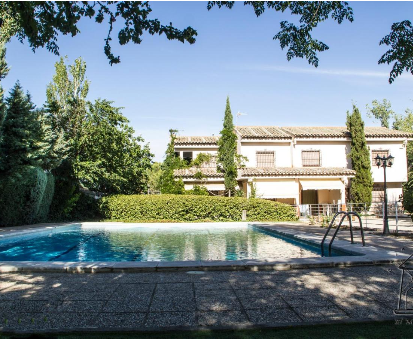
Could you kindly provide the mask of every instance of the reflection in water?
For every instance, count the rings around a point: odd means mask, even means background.
[[[107,228],[102,227],[82,228],[78,226],[55,229],[54,233],[38,233],[17,238],[0,243],[0,260],[21,261],[127,261],[174,261],[197,260],[279,259],[284,258],[310,257],[319,256],[317,248],[299,246],[283,240],[268,232],[242,224],[238,226],[212,225],[207,226],[195,224],[183,227],[178,225],[170,227],[139,227],[129,228],[115,227]]]

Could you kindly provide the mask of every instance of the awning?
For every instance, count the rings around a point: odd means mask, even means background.
[[[302,186],[302,190],[342,190],[344,189],[344,185],[342,181],[338,179],[334,179],[336,180],[300,180],[300,182]]]

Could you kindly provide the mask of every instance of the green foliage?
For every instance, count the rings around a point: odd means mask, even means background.
[[[382,127],[384,127],[389,128],[390,124],[389,120],[394,117],[395,113],[391,108],[391,103],[385,99],[383,99],[383,102],[378,102],[380,101],[374,100],[372,101],[372,105],[371,109],[367,104],[366,107],[368,112],[367,113],[368,117],[373,118],[374,118],[380,121]]]
[[[73,162],[76,176],[82,185],[90,190],[101,192],[107,194],[132,194],[146,192],[147,171],[151,166],[151,155],[148,145],[141,147],[140,143],[144,140],[140,137],[134,137],[135,130],[128,125],[128,120],[121,114],[120,109],[112,106],[112,102],[104,100],[96,100],[93,104],[89,102],[87,112],[82,123],[85,134],[81,136],[77,142],[78,148],[82,151]]]
[[[410,172],[408,176],[408,181],[403,185],[402,204],[405,211],[411,215],[411,216],[413,220],[413,174]]]
[[[4,91],[1,85],[1,80],[5,78],[9,71],[5,57],[6,53],[6,49],[3,43],[0,43],[0,143],[1,145],[2,135],[2,126],[5,118],[6,112],[6,106],[4,102]]]
[[[282,49],[288,47],[287,56],[288,61],[295,57],[307,59],[308,63],[317,67],[319,60],[316,52],[320,52],[330,49],[326,44],[313,38],[311,34],[318,24],[330,18],[341,24],[345,19],[351,22],[353,21],[353,11],[347,2],[335,1],[300,2],[288,1],[259,1],[255,2],[247,1],[243,5],[251,5],[257,17],[263,14],[266,9],[284,13],[287,9],[294,15],[298,16],[297,21],[301,24],[297,25],[286,21],[281,21],[280,26],[281,30],[272,38],[279,41]],[[216,4],[219,8],[224,7],[232,8],[235,1],[209,1],[208,6],[208,11]]]
[[[181,222],[204,221],[242,221],[242,210],[247,210],[247,221],[294,221],[297,219],[295,209],[289,205],[260,199],[251,199],[231,197],[180,195],[117,195],[102,198],[100,205],[100,210],[104,218],[112,220],[133,221],[172,221]]]
[[[147,182],[147,184],[149,192],[160,192],[161,188],[161,179],[163,172],[161,167],[161,163],[156,162],[152,164],[151,168],[146,170]]]
[[[247,184],[250,186],[250,198],[257,198],[257,186],[254,178],[252,181]]]
[[[101,216],[99,212],[99,200],[85,193],[81,192],[78,194],[78,198],[70,213],[68,220],[75,221],[85,221],[100,220]]]
[[[395,79],[405,71],[413,74],[413,26],[410,20],[403,20],[405,21],[394,23],[391,27],[391,32],[380,41],[380,45],[386,45],[391,47],[379,60],[378,64],[393,64],[393,67],[390,73],[389,84],[393,83]]]
[[[39,216],[39,212],[48,181],[47,176],[41,168],[30,166],[22,166],[24,167],[14,168],[14,172],[7,176],[3,176],[0,180],[0,226],[9,226],[29,224],[39,221],[42,215]]]
[[[174,170],[179,169],[186,166],[183,160],[182,160],[177,156],[175,154],[174,148],[177,130],[170,129],[170,138],[165,155],[165,159],[161,167],[163,172],[161,176],[160,182],[161,192],[163,194],[183,194],[185,191],[183,182],[181,178],[176,179],[174,175]]]
[[[200,195],[209,196],[209,193],[206,187],[201,185],[194,185],[192,189],[190,190],[185,190],[185,194],[188,195]]]
[[[229,196],[235,196],[235,188],[237,185],[237,175],[238,175],[236,159],[237,151],[237,137],[234,131],[233,118],[230,106],[229,97],[227,97],[223,128],[224,129],[220,132],[221,136],[218,141],[218,151],[217,170],[224,174],[224,181],[225,189]]]
[[[413,164],[413,142],[408,140],[406,148],[407,159],[408,171],[408,178],[407,182],[403,186],[402,202],[404,209],[413,217],[413,170],[412,172]],[[393,125],[394,129],[408,132],[413,133],[413,113],[410,109],[406,109],[406,115],[395,115],[395,119]]]
[[[40,148],[38,144],[40,137],[39,133],[41,129],[38,119],[39,112],[36,111],[29,94],[24,94],[23,90],[18,81],[10,92],[9,96],[6,100],[7,108],[6,115],[2,125],[2,140],[0,146],[0,171],[9,171],[13,168],[25,165],[31,165],[35,166],[40,164],[41,155]]]
[[[39,222],[46,222],[48,219],[51,204],[53,199],[55,187],[55,182],[54,177],[51,173],[47,173],[46,176],[47,180],[44,192],[42,198],[40,202],[39,211],[37,215],[36,221]]]
[[[91,190],[107,194],[115,194],[119,193],[128,194],[140,193],[146,191],[147,174],[146,170],[150,168],[152,155],[148,145],[140,146],[144,139],[134,136],[135,131],[128,125],[129,121],[121,114],[121,108],[114,107],[110,101],[99,99],[92,103],[87,101],[87,96],[90,84],[86,78],[86,63],[80,58],[76,59],[73,65],[67,66],[63,57],[55,65],[56,73],[47,89],[47,110],[55,131],[59,131],[59,135],[66,144],[65,155],[69,162],[73,175],[81,186]],[[61,144],[59,138],[52,139],[56,146]],[[76,201],[76,195],[72,199]]]
[[[406,115],[400,115],[396,114],[394,117],[393,127],[394,129],[403,131],[413,133],[413,113],[410,109],[406,109],[405,114]],[[409,171],[411,171],[413,166],[413,144],[412,140],[407,142],[406,150],[408,167]]]
[[[54,54],[59,55],[58,38],[60,34],[75,36],[80,32],[78,25],[79,21],[85,17],[92,19],[97,23],[107,22],[108,34],[105,39],[104,52],[111,66],[120,62],[120,56],[116,56],[112,53],[111,42],[115,22],[123,22],[117,35],[119,44],[124,45],[130,42],[140,44],[145,33],[161,35],[165,34],[168,40],[175,40],[192,44],[196,42],[197,31],[189,26],[182,30],[176,28],[172,24],[164,25],[157,19],[148,18],[152,11],[149,1],[78,2],[74,1],[54,2],[50,1],[44,2],[26,1],[22,2],[10,1],[2,1],[0,5],[0,42],[7,42],[15,35],[22,44],[26,39],[33,51],[40,47],[45,47]],[[289,1],[245,1],[244,5],[252,6],[256,17],[260,16],[267,10],[273,10],[281,13],[290,12],[292,16],[298,16],[293,22],[280,21],[280,30],[272,39],[278,40],[282,49],[287,48],[286,56],[288,61],[294,58],[305,58],[309,64],[318,67],[319,61],[317,53],[330,49],[327,44],[312,37],[313,30],[317,28],[319,24],[329,19],[333,20],[340,24],[346,20],[353,22],[353,9],[344,1],[318,1],[314,2],[304,1],[299,2]],[[392,24],[391,32],[380,41],[380,45],[386,45],[391,47],[379,60],[379,64],[394,64],[389,78],[391,84],[404,70],[413,74],[413,27],[409,19]],[[235,1],[209,1],[206,9],[211,10],[214,6],[232,8]]]
[[[60,58],[60,61],[55,63],[55,74],[51,83],[47,86],[46,95],[47,99],[46,106],[47,111],[50,115],[50,119],[53,124],[53,128],[63,134],[68,147],[68,159],[75,159],[81,152],[79,141],[87,132],[83,123],[87,112],[87,98],[90,83],[86,78],[86,64],[81,58],[77,58],[72,65],[66,66],[64,58]]]
[[[371,171],[370,153],[367,147],[366,138],[365,140],[364,123],[357,107],[353,104],[353,111],[351,115],[348,111],[347,114],[347,127],[351,135],[351,150],[348,156],[349,156],[352,162],[352,166],[356,173],[355,177],[351,179],[350,196],[350,202],[355,203],[366,203],[368,208],[370,207],[372,200],[373,181]]]
[[[40,47],[45,47],[54,54],[59,55],[59,47],[56,42],[60,34],[74,36],[80,33],[77,22],[84,17],[93,18],[96,23],[101,23],[105,20],[108,24],[108,34],[105,40],[104,52],[111,65],[120,62],[120,57],[113,55],[110,44],[114,23],[122,21],[124,26],[118,31],[118,40],[120,45],[124,45],[131,41],[136,44],[141,44],[143,33],[147,32],[152,35],[156,34],[160,35],[165,34],[168,40],[177,40],[183,43],[186,41],[192,45],[195,41],[196,31],[190,27],[180,30],[171,25],[164,25],[157,19],[148,19],[152,10],[148,2],[115,1],[111,2],[81,2],[75,1],[55,2],[50,1],[44,2],[27,1],[23,2],[1,2],[0,7],[0,19],[1,41],[6,42],[15,35],[22,43],[27,40],[33,51]]]
[[[80,197],[78,182],[74,175],[70,161],[66,160],[65,159],[59,167],[53,170],[53,174],[55,178],[55,192],[51,206],[49,216],[52,221],[56,221],[67,220],[71,218],[71,214],[76,204]]]

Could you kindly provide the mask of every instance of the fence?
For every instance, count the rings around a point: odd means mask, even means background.
[[[358,212],[362,218],[363,227],[370,229],[383,230],[384,202],[373,203],[367,211],[366,203],[348,203],[347,205],[339,204],[312,204],[296,205],[300,219],[317,224],[328,224],[332,216],[337,212],[343,210]],[[412,218],[405,213],[400,202],[391,202],[387,204],[388,210],[389,231],[395,233],[406,231],[413,231]]]

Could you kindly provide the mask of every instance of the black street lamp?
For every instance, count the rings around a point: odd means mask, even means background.
[[[375,158],[376,164],[378,168],[383,167],[384,171],[384,207],[383,228],[383,235],[388,235],[389,233],[388,215],[387,204],[387,190],[386,173],[386,169],[387,167],[391,167],[393,165],[394,157],[390,155],[386,157],[384,154],[381,158],[378,154]]]

